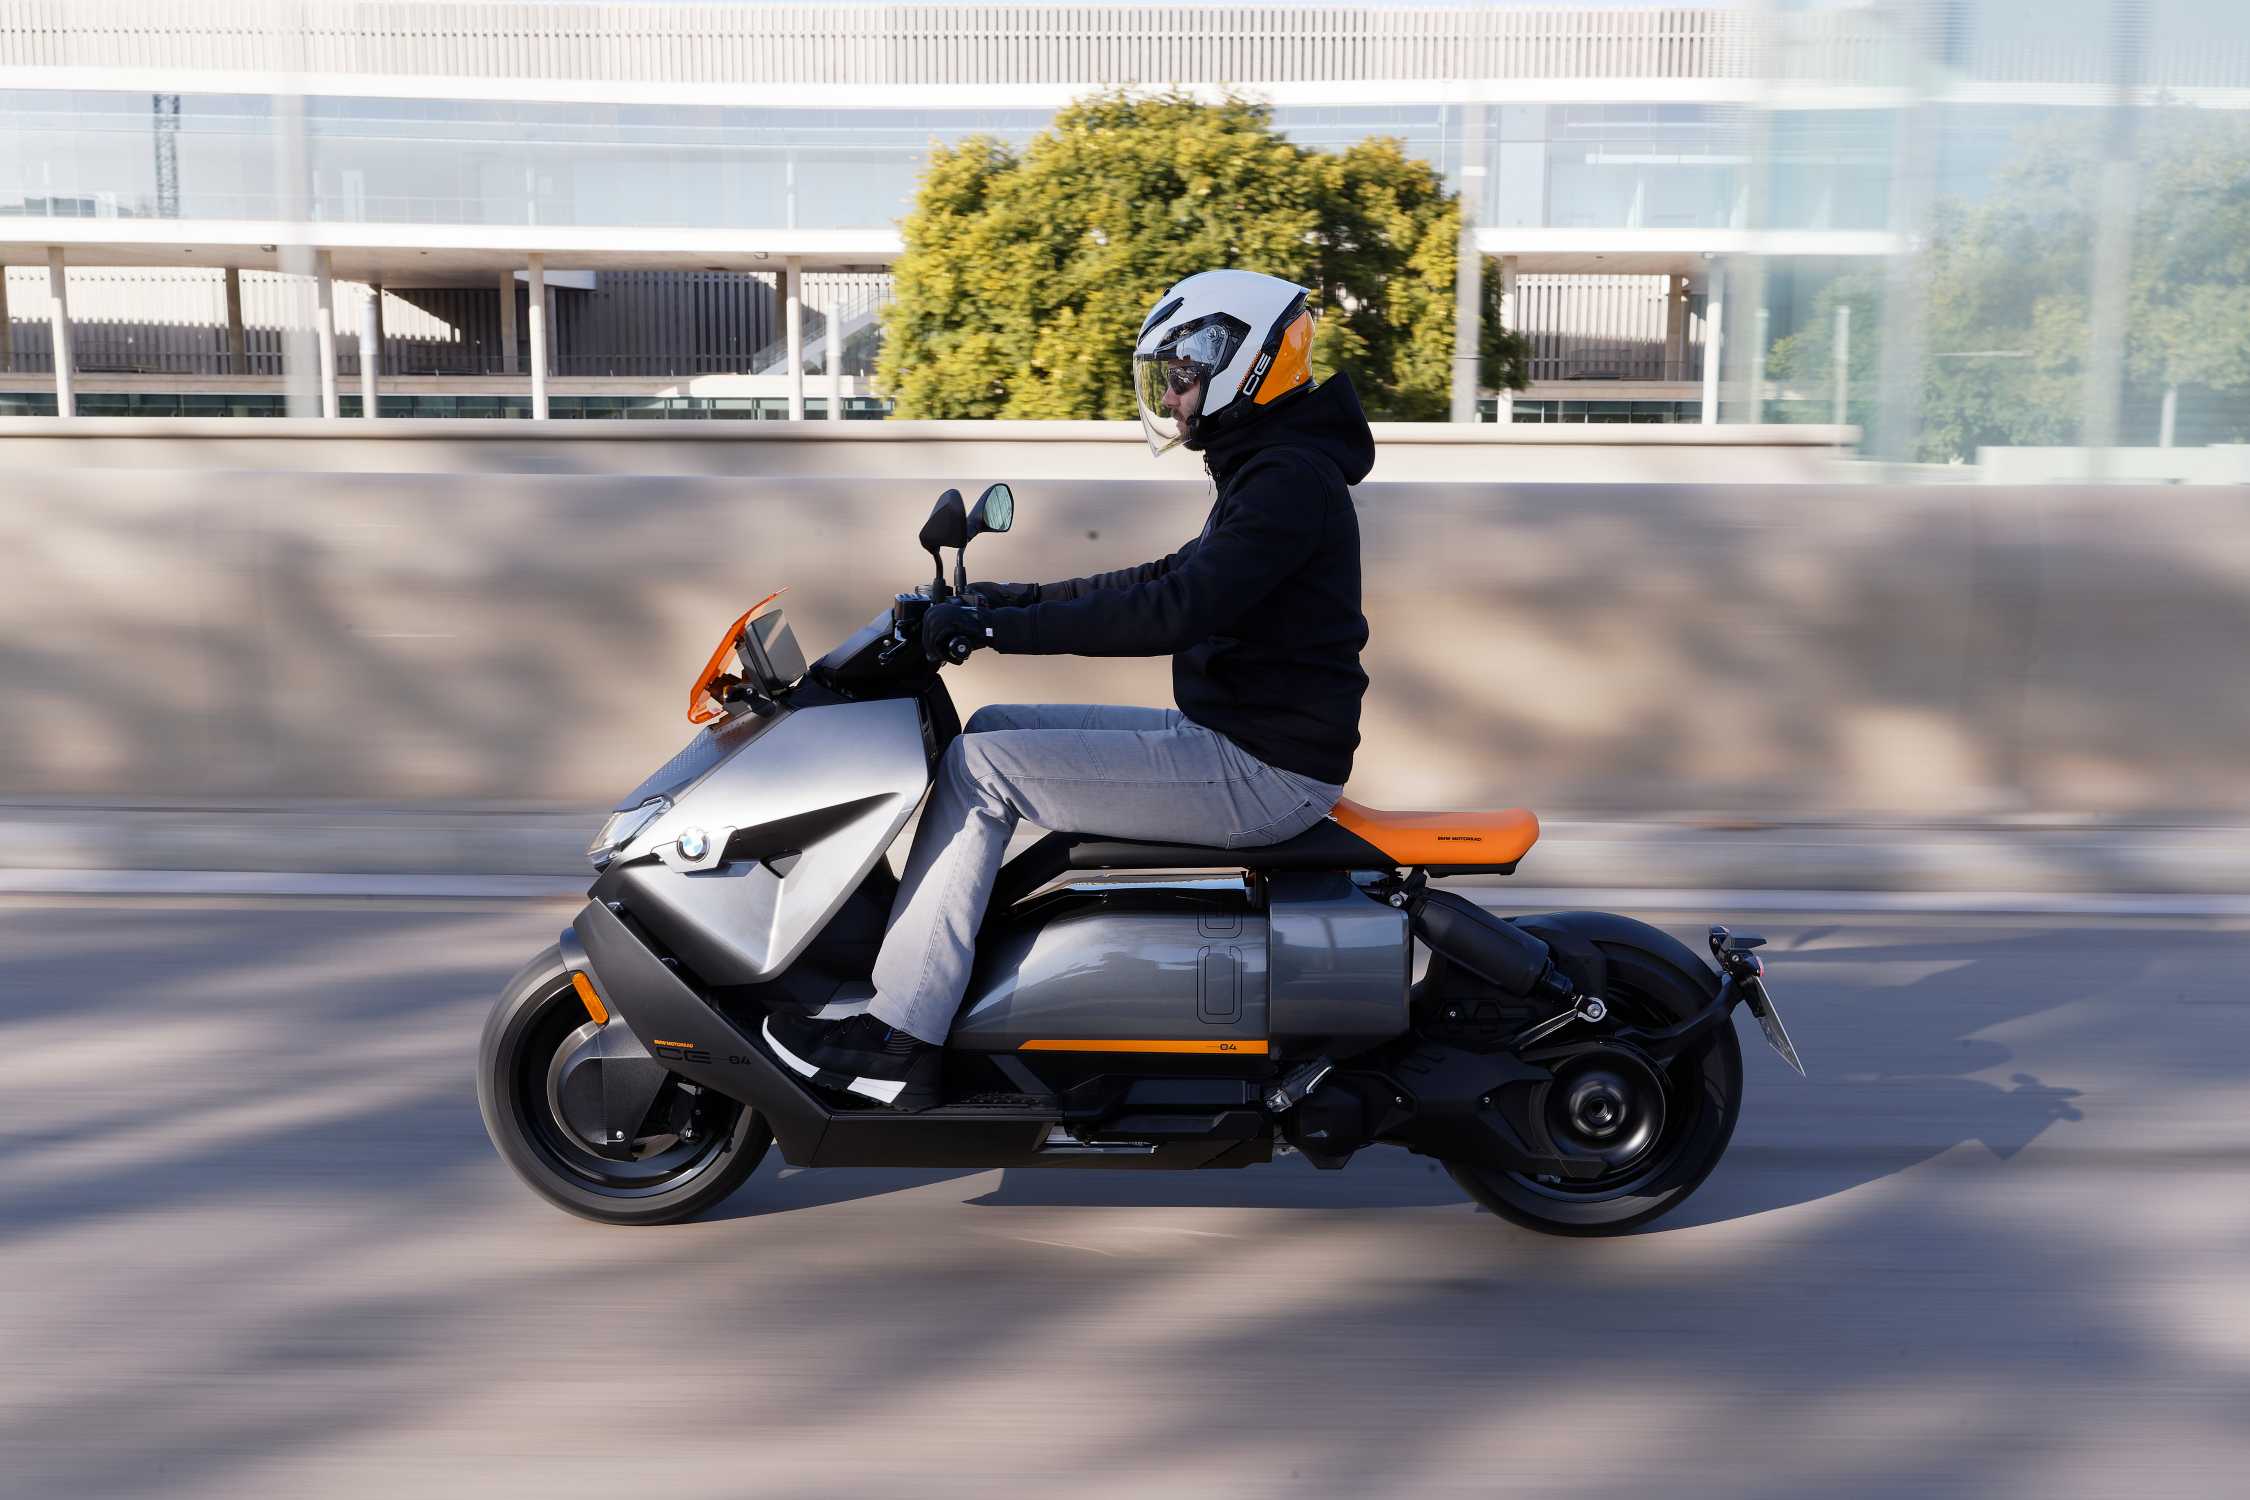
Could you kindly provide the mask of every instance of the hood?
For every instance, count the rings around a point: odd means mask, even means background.
[[[1214,439],[1203,451],[1207,465],[1214,478],[1223,484],[1251,455],[1275,446],[1305,447],[1321,453],[1338,468],[1347,484],[1359,484],[1370,471],[1376,454],[1371,431],[1349,376],[1340,370],[1303,395],[1286,401],[1258,421]]]

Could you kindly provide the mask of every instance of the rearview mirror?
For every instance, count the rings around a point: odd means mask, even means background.
[[[939,547],[960,547],[966,543],[971,533],[966,509],[960,491],[949,488],[941,495],[921,530],[918,539],[923,549],[934,554]]]
[[[986,489],[970,511],[968,519],[970,536],[987,532],[1003,533],[1011,529],[1013,517],[1013,492],[1005,482],[993,484]]]

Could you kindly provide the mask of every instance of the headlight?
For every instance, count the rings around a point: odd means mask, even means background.
[[[671,806],[669,799],[661,796],[646,800],[635,807],[615,812],[608,818],[587,848],[587,856],[597,870],[605,869],[620,848],[628,843]]]

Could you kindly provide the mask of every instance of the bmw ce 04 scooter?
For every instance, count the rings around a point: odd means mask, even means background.
[[[1579,911],[1500,918],[1431,881],[1512,873],[1539,832],[1531,812],[1391,813],[1345,801],[1310,831],[1271,847],[1228,850],[1050,833],[1006,863],[979,935],[977,966],[944,1051],[944,1103],[914,1114],[815,1087],[776,1060],[761,1032],[774,1011],[843,1014],[867,984],[897,885],[884,856],[922,798],[960,721],[920,635],[925,612],[966,586],[961,553],[976,533],[1010,528],[1013,493],[995,484],[971,508],[949,489],[919,535],[937,575],[808,667],[771,596],[732,624],[689,693],[696,738],[620,803],[588,850],[599,875],[571,928],[512,979],[483,1031],[477,1080],[484,1123],[505,1160],[560,1208],[609,1224],[656,1224],[697,1214],[738,1188],[775,1143],[796,1167],[1239,1169],[1292,1150],[1331,1170],[1367,1146],[1398,1146],[1441,1162],[1469,1195],[1500,1217],[1553,1234],[1602,1236],[1645,1224],[1685,1200],[1721,1158],[1739,1114],[1743,1067],[1731,1011],[1746,1004],[1783,1060],[1802,1071],[1764,986],[1756,936],[1710,928],[1710,963],[1665,933],[1626,917]],[[949,588],[941,548],[957,549]]]

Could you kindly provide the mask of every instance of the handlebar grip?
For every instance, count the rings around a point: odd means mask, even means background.
[[[966,637],[957,636],[948,641],[945,647],[945,653],[950,660],[957,664],[965,662],[972,653],[974,648],[970,640]]]

